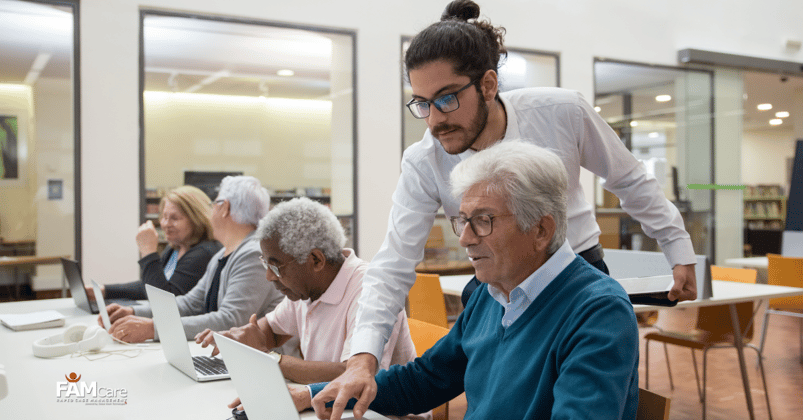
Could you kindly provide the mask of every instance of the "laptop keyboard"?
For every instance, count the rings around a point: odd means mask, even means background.
[[[222,359],[205,356],[193,356],[193,363],[196,371],[204,375],[212,375],[229,374]]]

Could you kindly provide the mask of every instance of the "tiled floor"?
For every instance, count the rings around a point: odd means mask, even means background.
[[[799,356],[799,319],[774,315],[770,319],[767,341],[764,351],[765,366],[773,418],[777,420],[803,420],[803,368]],[[695,382],[691,355],[688,349],[670,346],[669,352],[675,388],[672,392],[667,376],[664,353],[660,344],[652,342],[650,356],[650,383],[652,391],[671,398],[670,420],[700,419],[702,413]],[[734,349],[722,349],[709,351],[707,392],[708,396],[707,419],[714,420],[720,419],[731,420],[749,419],[737,358]],[[768,419],[768,415],[762,384],[756,361],[755,352],[746,348],[746,360],[756,419]],[[669,330],[683,330],[695,321],[696,309],[661,311],[657,325]],[[450,420],[462,420],[466,407],[465,398],[459,397],[450,404]],[[640,386],[645,387],[644,344],[642,339],[641,351]],[[756,315],[757,333],[754,342],[757,346],[763,315],[762,311]],[[642,336],[652,330],[646,328],[641,331]],[[702,363],[702,357],[698,354],[698,363]]]

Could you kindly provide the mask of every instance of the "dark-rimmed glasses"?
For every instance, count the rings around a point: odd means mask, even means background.
[[[464,231],[467,224],[470,225],[474,233],[478,237],[484,237],[490,235],[493,230],[493,220],[498,217],[513,216],[513,214],[503,214],[499,215],[485,214],[481,214],[470,217],[458,216],[450,217],[451,224],[454,232],[459,238]]]
[[[262,264],[265,269],[270,269],[274,274],[277,278],[281,278],[280,269],[286,266],[290,263],[299,260],[292,260],[285,263],[279,266],[274,265],[267,262],[263,256],[264,255],[259,255],[259,258]]]
[[[456,95],[475,84],[478,80],[473,80],[453,93],[452,93],[441,96],[432,100],[419,100],[411,99],[406,105],[414,117],[418,119],[427,118],[430,114],[430,105],[434,105],[440,112],[445,113],[453,112],[459,108],[459,102]]]

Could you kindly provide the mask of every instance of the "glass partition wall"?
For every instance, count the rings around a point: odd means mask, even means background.
[[[713,160],[713,74],[707,71],[655,66],[602,60],[596,60],[595,65],[595,103],[597,111],[619,135],[622,141],[638,160],[642,161],[663,187],[666,197],[679,208],[692,239],[695,253],[708,255],[714,262],[713,220],[714,210],[713,190],[688,189],[688,184],[712,184],[714,175]],[[600,240],[604,247],[653,251],[659,251],[656,241],[646,236],[638,223],[621,210],[618,200],[613,194],[603,189],[604,181],[600,178],[596,188],[596,214],[602,233]]]
[[[502,60],[502,65],[499,71],[499,87],[501,92],[528,87],[558,87],[560,83],[559,55],[555,53],[513,48],[509,48],[507,59]],[[459,246],[457,236],[453,234],[450,223],[445,217],[441,209],[434,223],[434,229],[427,244],[425,251],[425,261],[466,261],[465,249]],[[405,70],[402,81],[402,151],[414,143],[421,140],[427,128],[425,120],[414,118],[405,105],[412,97],[412,89],[407,79]],[[410,43],[410,38],[404,38],[402,42],[401,56],[403,57]]]
[[[0,162],[0,257],[17,257],[26,256],[49,257],[66,256],[80,260],[80,218],[78,81],[77,40],[78,1],[32,1],[0,0],[0,148],[2,155]],[[0,301],[60,296],[63,292],[62,267],[53,263],[36,267],[10,265],[0,268]]]
[[[354,33],[261,22],[145,11],[142,15],[142,108],[143,112],[142,149],[142,218],[158,221],[158,201],[165,192],[183,184],[197,185],[213,196],[222,177],[229,173],[256,176],[271,193],[273,203],[304,195],[328,205],[344,224],[349,240],[347,246],[356,248],[356,169]]]

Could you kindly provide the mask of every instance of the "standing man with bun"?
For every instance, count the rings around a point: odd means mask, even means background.
[[[504,29],[479,19],[480,7],[471,0],[455,0],[448,5],[439,22],[432,24],[413,38],[405,56],[405,64],[413,95],[407,106],[413,115],[426,121],[428,128],[422,140],[406,149],[402,162],[402,172],[395,192],[385,241],[370,265],[364,280],[350,358],[345,372],[314,397],[313,405],[318,413],[323,413],[325,402],[335,400],[331,418],[338,420],[349,398],[359,398],[353,412],[360,418],[376,395],[376,365],[399,309],[403,307],[407,293],[415,280],[414,268],[422,258],[424,246],[438,210],[442,206],[447,217],[458,216],[461,197],[450,197],[449,175],[458,163],[497,143],[517,139],[548,149],[560,157],[568,173],[567,238],[572,250],[595,267],[607,273],[598,239],[600,233],[591,203],[586,202],[579,180],[580,168],[585,168],[606,180],[604,187],[618,196],[625,211],[641,223],[646,234],[657,240],[673,269],[675,283],[669,295],[670,299],[689,300],[696,298],[695,259],[693,247],[678,210],[665,197],[658,183],[632,155],[609,126],[577,92],[555,88],[530,88],[498,93],[499,57],[507,52],[503,43]]]

